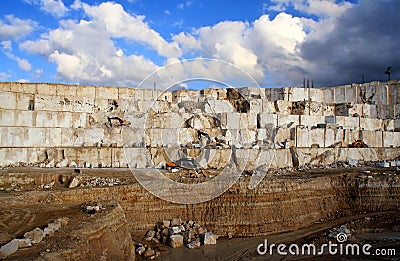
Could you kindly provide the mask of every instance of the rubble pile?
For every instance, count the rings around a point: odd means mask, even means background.
[[[87,202],[85,204],[84,202],[81,206],[82,211],[88,214],[94,214],[102,210],[106,209],[103,205],[99,203]]]
[[[160,243],[166,244],[173,248],[185,246],[190,249],[200,248],[201,245],[215,245],[218,236],[209,231],[205,228],[191,220],[183,222],[178,218],[172,218],[174,219],[161,221],[156,224],[154,230],[148,230],[144,238],[145,241],[157,244]],[[160,255],[160,252],[154,250],[150,247],[144,244],[139,243],[136,248],[136,253],[146,259],[154,259]]]
[[[12,240],[8,243],[0,247],[0,259],[5,259],[16,252],[20,249],[30,247],[35,244],[39,244],[48,235],[52,235],[56,232],[62,228],[60,227],[67,225],[70,218],[64,217],[56,220],[48,224],[44,229],[36,228],[24,234],[24,238],[19,238],[21,239],[16,238]]]
[[[124,182],[117,178],[111,178],[91,177],[75,176],[70,179],[68,187],[73,188],[78,186],[83,187],[101,187],[119,185],[123,183]]]
[[[20,191],[24,188],[23,187],[21,184],[17,183],[13,182],[15,183],[11,183],[10,185],[11,186],[7,188],[1,187],[0,190],[11,191]]]
[[[83,187],[89,187],[106,186],[112,186],[121,184],[121,180],[117,178],[103,178],[97,177],[89,180],[85,180],[80,183],[80,186]]]

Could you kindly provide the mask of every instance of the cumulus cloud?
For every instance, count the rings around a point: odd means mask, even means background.
[[[264,15],[250,23],[238,21],[225,21],[212,26],[199,28],[190,33],[182,33],[175,35],[174,39],[185,52],[196,52],[201,56],[218,58],[231,62],[247,71],[255,78],[265,84],[292,85],[300,85],[304,76],[315,80],[317,86],[323,86],[342,83],[360,82],[362,73],[366,80],[385,80],[384,70],[389,66],[400,68],[400,55],[397,49],[400,43],[400,37],[395,34],[400,23],[395,10],[399,10],[400,2],[391,0],[381,2],[362,0],[356,5],[345,1],[295,0],[274,0],[275,5],[269,8],[281,11],[272,19],[269,15]],[[285,12],[289,7],[307,14],[317,15],[320,19],[316,20],[305,17],[296,17]]]
[[[62,0],[42,0],[41,2],[42,6],[41,8],[42,10],[51,14],[57,17],[63,17],[68,10],[68,9],[64,4]]]
[[[201,56],[218,58],[238,66],[250,74],[251,76],[260,81],[264,80],[265,76],[264,72],[272,73],[280,71],[297,62],[297,47],[306,37],[302,22],[299,18],[283,13],[281,13],[272,19],[267,15],[263,15],[252,23],[237,21],[224,21],[212,26],[203,27],[196,29],[192,34],[182,33],[175,35],[173,39],[178,43],[183,50],[187,51],[198,52]]]
[[[40,9],[45,12],[50,14],[56,17],[63,17],[68,11],[68,9],[64,4],[62,0],[23,0],[26,2],[30,4],[36,5],[40,6]]]
[[[378,1],[360,0],[358,4],[352,4],[346,1],[316,0],[272,0],[272,5],[263,4],[263,10],[267,12],[271,10],[280,11],[275,16],[263,15],[253,21],[222,21],[214,25],[195,28],[188,32],[180,32],[171,36],[172,40],[168,41],[146,23],[146,17],[128,13],[119,3],[106,2],[96,5],[91,5],[75,0],[70,8],[75,10],[80,9],[85,13],[87,20],[64,20],[60,22],[60,27],[49,31],[36,40],[25,41],[18,46],[28,52],[42,55],[55,64],[59,75],[62,80],[88,84],[135,85],[160,67],[148,57],[136,54],[131,55],[118,45],[119,39],[144,46],[158,54],[157,61],[162,60],[164,65],[179,64],[166,68],[155,80],[159,84],[164,78],[166,83],[196,76],[213,79],[223,79],[223,75],[229,75],[232,69],[220,64],[202,61],[194,63],[178,63],[186,57],[207,57],[220,59],[241,68],[263,85],[301,85],[303,77],[313,78],[317,86],[355,82],[364,74],[366,80],[384,79],[383,71],[389,66],[400,68],[400,58],[397,49],[400,44],[400,37],[395,34],[400,25],[396,12],[400,6],[400,2],[393,0]],[[0,23],[0,38],[3,50],[10,49],[10,42],[17,33],[8,33],[8,38],[1,36],[5,34],[4,25]],[[15,59],[21,68],[30,69],[29,62]],[[298,11],[303,17],[295,16],[287,13],[289,9]],[[189,1],[182,4],[182,8],[192,5]],[[146,87],[152,88],[154,81]],[[9,26],[16,23],[7,22]]]
[[[173,41],[179,44],[182,49],[186,52],[189,52],[195,50],[199,50],[201,46],[199,45],[201,44],[199,40],[197,39],[192,35],[184,32],[180,32],[179,34],[173,36]]]
[[[78,9],[82,8],[82,2],[79,0],[74,0],[74,1],[70,6],[70,8],[74,10],[78,10]]]
[[[13,40],[17,40],[23,38],[31,33],[36,28],[37,24],[37,23],[32,20],[29,19],[25,20],[17,18],[12,15],[7,15],[2,19],[0,21],[0,40],[2,39]]]
[[[133,55],[129,56],[125,56],[122,50],[116,47],[110,36],[109,32],[103,27],[103,29],[97,22],[81,21],[79,23],[69,20],[61,23],[61,27],[51,31],[40,39],[36,41],[26,41],[19,46],[29,52],[43,55],[57,65],[57,71],[62,79],[73,82],[97,84],[101,83],[106,84],[131,85],[141,80],[144,76],[158,68],[155,64],[142,56]]]
[[[271,0],[271,6],[263,5],[263,10],[270,10],[283,12],[290,8],[292,8],[298,11],[304,12],[306,14],[313,14],[318,16],[321,18],[330,18],[338,16],[353,5],[352,3],[346,1],[324,0]]]
[[[397,33],[400,23],[397,10],[400,9],[400,1],[369,1],[363,0],[356,6],[350,8],[340,15],[340,19],[336,19],[333,29],[321,39],[320,37],[309,37],[302,45],[300,51],[307,72],[324,85],[331,85],[340,82],[345,83],[360,82],[363,74],[366,81],[375,80],[386,80],[384,73],[388,65],[400,70],[400,54],[398,51],[400,44],[400,37]],[[396,73],[393,77],[399,77],[400,74]],[[317,30],[314,34],[319,35]]]
[[[112,37],[117,37],[135,41],[141,42],[150,46],[160,55],[166,57],[174,56],[178,57],[182,54],[177,45],[173,43],[169,43],[161,37],[159,33],[149,27],[145,21],[144,23],[145,16],[141,16],[131,15],[126,12],[121,5],[109,2],[105,2],[97,6],[90,6],[86,4],[83,5],[84,10],[90,17],[94,19],[93,22],[97,24],[100,28],[104,28],[110,35]]]

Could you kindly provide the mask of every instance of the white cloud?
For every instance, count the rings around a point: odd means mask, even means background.
[[[9,74],[2,72],[0,72],[0,78],[1,80],[5,80],[11,77]]]
[[[51,14],[57,17],[63,17],[68,10],[68,9],[64,4],[62,0],[42,0],[41,2],[42,6],[41,8],[42,10]]]
[[[2,48],[2,49],[6,51],[10,51],[12,48],[12,42],[8,40],[7,41],[3,41],[1,42]]]
[[[29,19],[25,20],[17,18],[12,15],[6,15],[3,20],[0,20],[0,40],[2,39],[17,40],[23,38],[28,35],[36,28],[37,24],[37,23]]]
[[[270,9],[270,5],[267,3],[263,3],[262,6],[262,13],[264,14]]]
[[[254,22],[253,27],[249,29],[248,35],[251,41],[250,45],[251,45],[260,52],[266,47],[272,47],[285,54],[292,54],[295,52],[296,46],[304,40],[306,36],[305,32],[303,30],[303,25],[300,19],[285,13],[280,13],[271,21],[268,15],[264,15]]]
[[[23,78],[19,79],[15,82],[25,83],[29,83],[30,81],[28,79],[24,79]]]
[[[201,45],[200,41],[197,39],[192,35],[182,32],[178,34],[173,36],[173,41],[179,44],[179,45],[183,50],[187,52],[189,51],[196,50],[200,49]]]
[[[36,79],[40,79],[43,73],[43,69],[36,69],[33,74],[33,77]]]
[[[31,69],[32,68],[30,63],[25,59],[23,59],[16,57],[16,60],[18,63],[19,68],[25,71],[30,71]]]
[[[186,7],[192,6],[191,5],[195,2],[188,0],[182,3],[179,3],[176,7],[180,10],[182,10]]]
[[[119,82],[126,85],[139,81],[158,68],[153,62],[142,56],[136,55],[126,56],[123,51],[115,45],[114,38],[120,38],[144,44],[151,47],[160,55],[166,57],[168,61],[174,61],[183,54],[187,55],[192,54],[204,57],[217,58],[231,63],[243,69],[256,79],[263,80],[265,70],[276,73],[293,66],[298,58],[297,53],[297,46],[303,42],[306,36],[302,19],[283,13],[279,14],[272,21],[266,14],[252,23],[237,21],[225,21],[212,26],[203,27],[196,29],[191,33],[182,32],[172,36],[173,41],[169,43],[164,39],[144,21],[144,16],[138,16],[127,14],[121,5],[107,2],[96,6],[83,5],[83,9],[91,19],[87,21],[82,20],[78,23],[71,20],[65,20],[60,23],[61,27],[42,35],[41,39],[20,44],[21,48],[32,53],[42,54],[57,65],[57,71],[62,78],[71,81],[113,83]],[[214,68],[214,72],[206,72],[207,67],[196,63],[190,70],[190,74],[197,73],[209,77],[224,73],[219,68]],[[169,73],[179,75],[186,72],[177,70]]]
[[[317,0],[309,0],[309,4],[303,7],[305,11],[309,13],[318,15],[319,16],[331,18],[335,18],[339,16],[345,11],[354,5],[350,2],[344,1],[341,3],[337,4],[334,0],[323,0],[325,1]],[[301,7],[298,8],[301,10]]]
[[[79,0],[74,0],[74,1],[70,6],[71,9],[76,10],[81,9],[82,7],[82,2]]]
[[[334,0],[271,0],[272,5],[267,6],[263,4],[263,9],[267,9],[281,12],[285,11],[289,8],[293,8],[298,11],[301,11],[307,14],[313,14],[325,18],[330,18],[337,17],[343,13],[344,11],[353,6],[353,4],[346,1],[342,1],[338,3]]]
[[[183,23],[183,19],[178,20],[180,21],[175,21],[172,25],[172,26],[180,28],[182,28]]]
[[[52,49],[50,45],[50,41],[47,39],[42,39],[34,41],[30,40],[20,43],[19,47],[31,53],[35,53],[45,55],[49,55],[47,54],[51,53]],[[47,38],[45,34],[41,37],[46,38]]]
[[[9,41],[2,41],[1,44],[1,49],[6,56],[12,60],[16,61],[18,64],[19,68],[25,71],[30,71],[32,68],[30,62],[25,59],[21,58],[17,56],[12,53],[12,42],[8,40]]]
[[[68,9],[64,4],[62,0],[23,0],[26,2],[30,4],[36,5],[40,6],[40,9],[45,12],[50,14],[56,17],[63,17],[68,11]]]
[[[278,72],[289,65],[294,63],[297,52],[297,46],[305,40],[306,36],[301,19],[284,13],[280,13],[272,21],[268,15],[264,15],[252,23],[237,21],[224,21],[210,27],[203,27],[199,28],[190,34],[186,33],[181,33],[174,36],[173,40],[186,52],[198,53],[200,56],[217,58],[234,64],[247,72],[256,79],[261,81],[265,77],[264,71]]]
[[[263,78],[264,75],[262,70],[257,61],[258,58],[251,50],[244,47],[237,43],[231,42],[225,43],[216,43],[215,48],[215,56],[220,59],[224,61],[228,61],[239,67],[252,75],[254,78],[259,79]]]
[[[158,68],[154,63],[142,56],[138,55],[125,55],[122,49],[117,47],[112,38],[119,37],[126,39],[129,32],[122,32],[125,26],[132,32],[132,24],[128,25],[120,25],[114,23],[123,22],[139,22],[140,28],[156,33],[149,28],[142,22],[141,18],[137,21],[126,13],[117,8],[113,9],[114,4],[110,4],[110,14],[105,14],[105,10],[106,6],[102,5],[100,9],[92,8],[86,5],[85,8],[94,19],[89,21],[82,20],[78,23],[71,20],[65,20],[60,23],[61,27],[50,31],[39,39],[35,41],[25,41],[19,47],[31,53],[35,53],[43,55],[50,61],[56,64],[58,73],[61,78],[70,82],[97,84],[134,85],[140,81],[146,76]],[[122,17],[115,17],[111,14],[122,15]],[[132,35],[127,39],[132,40]]]
[[[339,70],[345,66],[355,68],[359,64],[368,64],[367,69],[378,60],[380,66],[389,62],[396,67],[399,59],[393,54],[398,46],[398,38],[393,36],[398,26],[393,4],[386,1],[382,4],[361,1],[358,5],[343,1],[311,0],[272,0],[273,6],[262,5],[265,11],[273,9],[281,11],[274,17],[263,15],[253,21],[223,21],[213,25],[201,27],[188,32],[181,32],[171,36],[173,41],[168,41],[164,38],[147,23],[145,17],[131,14],[124,10],[120,4],[107,2],[96,5],[91,5],[75,0],[70,9],[82,9],[87,20],[76,21],[64,20],[60,22],[60,27],[41,35],[40,39],[22,42],[18,47],[31,53],[43,55],[57,66],[57,71],[61,79],[74,82],[94,84],[135,85],[159,67],[153,61],[141,55],[130,55],[128,50],[118,44],[120,39],[142,45],[156,52],[166,65],[177,62],[184,57],[200,56],[221,59],[243,69],[256,79],[267,84],[283,85],[301,82],[305,75],[326,83],[328,77],[336,80],[344,74]],[[196,62],[198,63],[185,63],[185,68],[180,64],[167,68],[157,80],[159,86],[164,79],[170,82],[196,75],[205,77],[222,79],[230,69],[215,63]],[[4,25],[0,21],[0,40],[3,52],[9,52],[12,48],[12,41],[18,34],[13,32],[2,38],[6,31]],[[294,9],[305,14],[316,15],[319,19],[296,17],[285,12]],[[14,56],[20,67],[31,70],[29,62]],[[178,7],[183,9],[192,3],[184,2]],[[379,22],[372,21],[367,23],[368,17],[375,17]],[[324,80],[320,74],[321,69],[327,72]],[[384,21],[387,16],[394,22]],[[16,23],[7,22],[9,27]],[[378,40],[380,44],[370,44]],[[353,62],[347,64],[348,59]]]
[[[168,10],[164,10],[164,12],[166,15],[170,15],[170,11]]]
[[[90,17],[94,19],[92,22],[96,24],[101,29],[106,31],[112,37],[124,38],[130,40],[141,42],[150,46],[160,55],[165,57],[176,56],[178,57],[182,54],[178,47],[175,43],[169,43],[161,37],[159,33],[150,28],[147,23],[144,22],[145,17],[141,16],[131,15],[126,12],[121,5],[109,2],[105,2],[97,6],[90,6],[84,3],[84,10]]]

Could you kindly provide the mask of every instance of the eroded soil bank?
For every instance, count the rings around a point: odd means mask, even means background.
[[[287,238],[286,233],[305,229],[309,232],[323,232],[315,227],[322,224],[324,230],[336,225],[331,222],[349,222],[353,219],[340,221],[349,217],[379,213],[387,213],[400,210],[400,179],[395,170],[370,167],[316,170],[304,172],[287,172],[280,175],[268,174],[255,189],[247,188],[251,177],[243,177],[226,192],[213,200],[201,204],[185,205],[175,204],[158,199],[139,185],[129,170],[105,170],[83,169],[79,175],[71,169],[40,169],[24,168],[3,170],[0,176],[0,210],[1,226],[0,241],[1,245],[35,227],[41,227],[47,222],[60,216],[72,216],[78,224],[82,220],[83,226],[92,231],[91,238],[97,238],[97,245],[93,248],[98,257],[111,258],[110,253],[121,251],[120,256],[127,258],[132,251],[132,242],[141,242],[146,231],[152,228],[157,221],[178,217],[184,220],[193,220],[200,223],[216,234],[226,237],[228,233],[236,237],[261,237],[277,235]],[[257,258],[250,250],[257,246],[260,238],[234,239],[230,241],[218,240],[217,246],[212,246],[203,251],[216,251],[213,259],[218,259],[218,255],[232,248],[238,250],[232,255],[245,256]],[[101,211],[93,215],[80,212],[80,206],[86,202],[101,202],[105,205],[114,202],[121,206],[120,210]],[[75,176],[89,181],[71,189],[61,181],[70,176]],[[103,218],[104,226],[93,229],[95,217],[118,212],[118,218],[111,219]],[[51,247],[32,252],[31,259],[41,258],[44,250],[48,253],[59,253],[60,249]],[[80,251],[76,244],[65,244],[65,248],[70,248],[70,252]],[[118,240],[124,246],[119,251],[117,247],[107,249]],[[61,240],[54,236],[49,236],[44,243]],[[116,227],[107,234],[103,231],[109,227]],[[76,209],[74,211],[63,213],[66,208]],[[18,259],[18,252],[9,257]],[[160,258],[168,258],[169,254],[162,254]],[[178,253],[184,249],[174,250],[170,253]],[[29,256],[29,252],[24,251],[24,257]],[[97,178],[99,182],[88,182]],[[121,228],[130,233],[122,233]],[[95,256],[87,254],[88,259]],[[74,237],[67,240],[74,242]]]

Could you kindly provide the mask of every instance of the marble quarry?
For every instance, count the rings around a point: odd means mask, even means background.
[[[215,169],[224,168],[227,156],[234,148],[239,158],[242,152],[250,156],[246,168],[250,170],[259,168],[269,162],[268,168],[298,167],[306,164],[317,165],[352,159],[366,161],[390,160],[400,156],[400,80],[393,80],[389,82],[375,82],[323,88],[302,88],[294,87],[272,88],[256,88],[252,87],[217,89],[164,91],[116,87],[103,87],[37,83],[22,83],[6,82],[0,83],[0,167],[24,165],[47,167],[126,168],[164,168],[167,162],[176,161],[181,157],[197,157],[206,149],[207,157],[199,163],[199,167]],[[360,140],[365,146],[357,148],[351,145]]]

